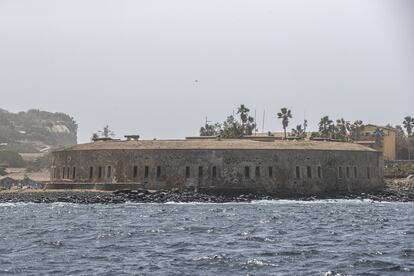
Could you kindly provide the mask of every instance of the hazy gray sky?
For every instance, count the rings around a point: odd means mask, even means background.
[[[281,125],[274,114],[283,106],[290,108],[294,115],[291,126],[302,122],[305,111],[310,127],[315,129],[320,117],[324,115],[381,124],[390,123],[399,124],[404,116],[414,114],[414,0],[286,0],[282,1],[238,0],[149,0],[145,1],[65,0],[34,1],[0,0],[0,107],[14,112],[32,108],[69,113],[79,122],[79,142],[86,142],[93,132],[107,124],[119,135],[137,133],[146,138],[177,138],[197,134],[206,116],[213,121],[223,121],[237,105],[243,103],[259,114],[258,122],[266,108],[266,130],[281,130]]]

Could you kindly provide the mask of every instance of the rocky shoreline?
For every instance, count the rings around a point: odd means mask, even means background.
[[[82,204],[110,204],[130,202],[141,203],[190,202],[214,203],[237,202],[249,202],[257,200],[270,200],[287,199],[307,201],[322,199],[351,199],[394,202],[414,202],[414,191],[388,189],[374,193],[349,194],[340,196],[312,197],[279,198],[277,197],[249,194],[233,196],[227,195],[215,195],[192,192],[164,191],[130,190],[121,190],[113,192],[96,191],[52,190],[35,190],[13,191],[6,191],[0,192],[0,203],[49,203],[62,202]]]

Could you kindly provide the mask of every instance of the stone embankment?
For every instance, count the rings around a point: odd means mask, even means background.
[[[386,183],[386,185],[388,188],[389,189],[400,191],[414,191],[414,175],[409,175],[408,177],[404,178],[397,178],[385,179]]]
[[[0,203],[13,202],[11,203],[20,202],[47,203],[62,202],[85,204],[91,204],[96,203],[107,204],[131,202],[142,203],[190,202],[218,203],[231,202],[250,202],[254,200],[276,200],[280,198],[275,197],[250,194],[233,196],[231,195],[214,195],[191,192],[165,191],[129,190],[121,190],[113,192],[96,191],[64,190],[26,190],[22,191],[4,191],[0,192]],[[387,181],[389,185],[387,189],[383,191],[370,194],[363,193],[359,194],[350,194],[338,196],[314,197],[298,197],[289,199],[301,200],[334,199],[351,199],[381,201],[410,202],[414,202],[414,187],[412,179],[409,190],[402,184],[394,184],[399,182],[391,182]],[[401,190],[399,187],[405,187]]]
[[[395,160],[393,161],[385,161],[384,164],[384,177],[387,178],[405,178],[412,174],[414,174],[414,160]]]

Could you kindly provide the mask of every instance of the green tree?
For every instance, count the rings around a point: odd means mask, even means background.
[[[403,124],[404,128],[405,128],[408,135],[408,136],[412,136],[414,127],[414,118],[410,116],[406,116],[404,119]]]
[[[305,118],[303,125],[303,128],[305,135],[306,138],[306,132],[308,124],[308,122]]]
[[[376,144],[381,146],[382,137],[384,136],[384,132],[383,129],[379,128],[376,128],[373,134],[373,135],[375,138],[375,142]]]
[[[397,125],[395,126],[396,132],[396,151],[397,159],[401,160],[405,160],[408,159],[408,142],[406,138],[407,138],[403,128],[401,125]]]
[[[321,137],[326,138],[332,138],[332,136],[334,133],[335,125],[334,127],[333,121],[329,119],[329,116],[325,116],[321,118],[319,124],[318,123],[319,128],[319,132]]]
[[[357,141],[360,140],[361,134],[361,132],[364,126],[362,120],[358,120],[354,121],[350,126],[350,136],[353,141]]]
[[[305,129],[301,127],[303,126],[300,124],[295,127],[297,128],[293,128],[291,131],[292,133],[292,137],[293,136],[300,139],[304,139],[306,136]]]
[[[282,109],[281,107],[281,112],[278,112],[277,115],[279,119],[282,119],[282,124],[284,131],[284,138],[287,139],[286,127],[287,128],[289,124],[289,118],[292,118],[292,115],[291,110],[290,110],[285,107],[283,107]]]
[[[407,116],[404,118],[403,125],[407,133],[408,147],[408,159],[411,160],[411,140],[413,135],[414,123],[414,118],[410,116]]]
[[[239,138],[243,136],[243,129],[240,123],[231,115],[232,116],[228,116],[227,120],[223,123],[223,128],[221,134],[222,137],[225,138]]]
[[[221,135],[222,129],[222,124],[219,123],[211,124],[206,123],[205,126],[200,128],[200,136],[216,136]]]
[[[237,120],[233,115],[227,117],[226,121],[221,124],[221,123],[210,124],[206,123],[205,126],[200,128],[200,136],[217,136],[219,135],[224,138],[240,138],[247,135],[252,135],[253,131],[255,130],[256,126],[254,118],[249,115],[250,109],[245,106],[246,105],[241,104],[237,109],[237,116],[238,114],[241,120]]]
[[[250,109],[248,108],[243,104],[241,104],[238,108],[237,113],[240,117],[241,126],[243,135],[252,135],[253,131],[256,127],[256,125],[254,122],[254,118],[250,116],[249,115]]]
[[[91,138],[92,142],[93,141],[97,139],[99,139],[99,135],[97,133],[93,133],[92,137]]]
[[[336,132],[335,139],[338,139],[347,141],[349,140],[351,125],[349,121],[346,121],[342,118],[336,120],[336,125],[335,130]]]

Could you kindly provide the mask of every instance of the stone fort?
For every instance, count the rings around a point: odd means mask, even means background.
[[[53,151],[51,162],[51,182],[46,188],[108,189],[113,190],[126,188],[131,189],[141,188],[158,190],[175,188],[181,190],[192,189],[205,192],[226,193],[244,193],[249,192],[282,196],[315,195],[328,195],[355,192],[367,192],[384,188],[382,153],[358,144],[322,141],[298,141],[239,139],[142,140],[137,139],[119,140],[106,139],[84,144],[80,144]]]

